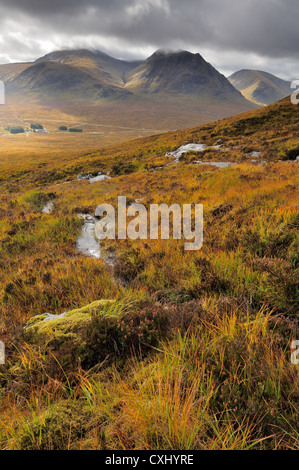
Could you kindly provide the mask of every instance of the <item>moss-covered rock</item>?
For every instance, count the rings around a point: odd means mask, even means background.
[[[143,302],[134,302],[129,299],[123,299],[118,301],[108,300],[99,300],[81,308],[66,312],[56,316],[49,314],[40,315],[30,319],[25,328],[24,333],[25,340],[30,344],[42,350],[45,364],[55,369],[59,367],[63,370],[75,369],[79,366],[85,368],[91,368],[95,365],[104,362],[108,364],[113,360],[122,361],[137,349],[146,354],[162,338],[166,336],[168,322],[165,309],[159,305]]]
[[[46,314],[41,314],[43,315],[38,315],[31,318],[30,318],[26,324],[26,329],[33,326],[38,323],[46,319]]]
[[[113,300],[99,300],[80,308],[72,310],[62,315],[57,315],[57,319],[53,315],[49,317],[45,314],[36,316],[30,319],[26,325],[24,335],[27,342],[41,346],[49,345],[57,349],[69,345],[75,350],[83,350],[85,346],[86,336],[86,331],[93,317],[99,315],[109,315],[109,307],[116,302]]]

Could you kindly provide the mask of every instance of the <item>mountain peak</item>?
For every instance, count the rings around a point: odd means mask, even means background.
[[[139,93],[165,93],[200,96],[204,98],[208,96],[220,100],[224,99],[226,100],[230,99],[244,103],[244,98],[229,82],[225,77],[221,74],[198,53],[192,53],[184,50],[172,51],[158,50],[147,59],[137,70],[133,72],[126,86],[131,91]]]
[[[83,49],[66,49],[53,51],[37,59],[34,63],[53,61],[51,62],[69,63],[73,63],[74,61],[90,59],[88,60],[97,60],[101,58],[105,60],[109,59],[113,60],[114,59],[100,50],[92,50],[81,48]]]
[[[172,60],[179,59],[184,59],[188,60],[197,59],[204,61],[203,57],[198,53],[194,53],[184,50],[182,50],[158,49],[160,50],[155,51],[146,61],[163,60],[168,59]]]
[[[229,77],[228,78],[232,85],[237,89],[249,100],[260,105],[267,105],[275,102],[291,94],[291,83],[281,79],[270,73],[258,70],[248,69],[243,69],[236,72]]]

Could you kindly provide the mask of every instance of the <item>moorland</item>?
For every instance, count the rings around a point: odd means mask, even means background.
[[[102,137],[93,117],[90,126],[75,115],[39,112],[11,106],[11,121],[40,122],[54,134],[7,135],[1,130],[0,185],[0,337],[6,346],[6,363],[0,367],[0,448],[10,449],[298,449],[298,366],[290,361],[290,344],[298,335],[298,201],[299,109],[287,98],[272,105],[194,127],[167,131],[170,127],[156,129],[152,122],[144,134],[129,122],[134,131],[119,129],[127,120],[121,112],[112,134]],[[194,252],[183,251],[183,240],[108,240],[101,242],[101,259],[82,255],[75,247],[84,222],[77,214],[93,214],[98,204],[109,203],[117,206],[117,195],[126,195],[129,203],[140,199],[146,207],[153,203],[201,203],[204,207],[204,241],[202,249]],[[201,152],[188,151],[176,163],[169,153],[188,143],[204,143],[207,148]],[[84,128],[81,134],[60,134],[52,120]],[[110,174],[110,179],[91,183],[78,175],[99,173]],[[45,313],[59,315],[69,313],[47,322]],[[54,205],[50,213],[43,212],[43,207],[51,201]],[[219,168],[213,162],[229,162],[230,166]],[[7,118],[1,110],[1,125]]]

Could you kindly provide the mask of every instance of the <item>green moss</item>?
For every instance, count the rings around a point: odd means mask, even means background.
[[[115,301],[113,300],[101,299],[103,300],[98,300],[81,308],[70,311],[66,314],[66,318],[71,317],[75,315],[77,315],[81,313],[90,313],[88,314],[98,313],[111,305],[115,303]]]
[[[74,346],[78,345],[83,346],[82,341],[82,336],[91,321],[93,315],[98,315],[101,313],[107,313],[108,307],[116,301],[110,300],[98,300],[84,307],[70,311],[64,316],[53,320],[45,321],[46,315],[41,315],[34,317],[27,322],[25,333],[25,339],[29,342],[34,344],[43,345],[50,341],[57,347],[67,343],[72,342]]]
[[[37,323],[39,323],[39,322],[44,320],[46,317],[46,315],[38,315],[34,317],[29,319],[27,323],[26,322],[26,326],[27,328],[31,327]]]

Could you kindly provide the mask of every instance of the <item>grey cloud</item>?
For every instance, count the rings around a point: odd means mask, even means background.
[[[253,55],[261,66],[272,63],[272,68],[286,71],[288,63],[293,75],[298,58],[299,30],[297,23],[299,16],[299,0],[245,0],[238,2],[234,0],[90,0],[83,1],[73,0],[53,0],[49,1],[35,0],[0,0],[0,36],[6,50],[1,49],[0,56],[7,56],[13,60],[19,60],[22,55],[26,59],[55,48],[74,47],[96,47],[123,57],[136,58],[158,48],[173,48],[188,49],[200,52],[208,49],[217,62],[213,62],[207,57],[216,67],[220,65],[223,70],[231,70],[235,65],[235,60],[238,60],[237,68],[241,68],[248,62],[247,58]],[[14,31],[18,33],[17,39],[22,42],[21,46],[13,45],[9,38],[12,32],[11,24],[14,24]],[[221,63],[221,52],[228,59],[226,64]]]
[[[83,12],[88,8],[93,7],[112,11],[121,4],[123,5],[130,4],[130,0],[122,0],[121,2],[118,0],[89,0],[85,1],[73,0],[53,0],[49,1],[35,0],[5,0],[1,1],[1,5],[7,7],[11,10],[27,12],[35,16],[52,15],[68,13],[74,15]]]

